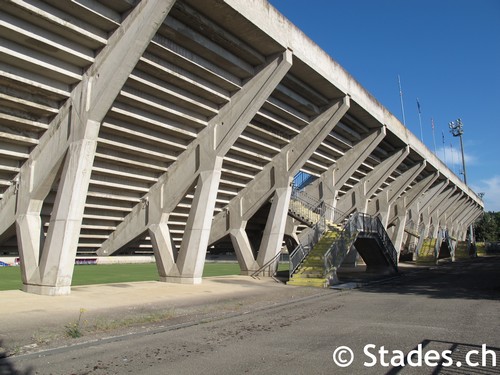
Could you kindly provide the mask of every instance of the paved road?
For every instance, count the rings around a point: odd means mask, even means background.
[[[36,354],[11,358],[3,362],[3,369],[10,367],[12,373],[54,374],[295,374],[500,374],[500,257],[495,257],[444,265],[433,269],[408,272],[396,279],[352,290],[330,290],[277,305],[269,305],[249,311],[243,310],[228,316],[215,318],[207,321],[192,321],[182,325],[158,328],[154,330]],[[350,367],[342,368],[335,364],[332,357],[333,352],[341,346],[348,346],[355,355]],[[466,361],[481,365],[484,350],[486,366],[468,367]],[[350,357],[339,348],[340,360],[347,361]],[[435,358],[435,352],[443,355],[441,361]],[[413,367],[420,359],[424,367]],[[495,355],[497,367],[492,366]],[[413,356],[406,355],[416,349]],[[432,366],[425,366],[426,359]],[[364,366],[377,362],[373,367]]]

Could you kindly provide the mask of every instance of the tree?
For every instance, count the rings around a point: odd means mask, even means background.
[[[483,242],[495,242],[500,241],[500,212],[485,212],[481,218],[475,222],[474,227],[475,234],[478,241]]]

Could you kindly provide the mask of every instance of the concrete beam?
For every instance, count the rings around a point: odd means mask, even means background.
[[[475,219],[477,216],[476,209],[477,211],[476,205],[473,203],[471,203],[471,207],[468,209],[463,210],[466,211],[464,215],[460,220],[459,222],[466,227],[470,225]]]
[[[33,293],[56,295],[69,294],[84,207],[101,122],[152,38],[175,2],[157,0],[139,3],[110,37],[106,46],[96,57],[93,64],[83,76],[82,80],[72,92],[70,98],[61,109],[18,174],[19,190],[7,191],[0,207],[0,214],[9,223],[15,219],[23,276],[24,290]],[[40,211],[44,201],[63,166],[60,181],[46,239],[44,242],[40,216]],[[15,215],[8,211],[12,208],[11,200],[17,200]],[[144,25],[143,19],[148,19],[148,25]]]
[[[463,210],[463,206],[466,202],[467,204],[468,199],[465,193],[461,192],[461,194],[460,198],[455,201],[448,209],[445,214],[444,224],[449,230],[451,232],[453,225],[455,219],[457,215],[457,212],[461,212]]]
[[[425,237],[429,236],[429,237],[433,238],[437,238],[437,232],[439,228],[439,209],[456,190],[456,185],[450,185],[432,200],[426,210],[423,211],[424,222],[426,227],[425,233]]]
[[[425,211],[433,201],[449,184],[449,180],[443,180],[431,188],[427,191],[426,191],[424,195],[418,199],[418,209],[419,213],[421,213]]]
[[[288,50],[281,55],[272,59],[232,97],[230,102],[224,106],[214,118],[210,120],[208,125],[177,159],[142,199],[149,203],[147,211],[141,204],[136,206],[98,251],[98,255],[110,255],[149,229],[161,281],[184,283],[200,283],[208,241],[217,192],[220,180],[223,157],[228,151],[292,66],[292,53]],[[192,186],[197,186],[179,252],[173,245],[167,222],[170,215]]]
[[[281,248],[286,225],[286,221],[293,177],[346,113],[349,107],[349,96],[336,101],[321,114],[313,120],[296,136],[264,168],[237,196],[231,200],[226,210],[216,215],[214,219],[209,244],[229,234],[235,248],[242,271],[255,271],[276,255]],[[272,199],[272,205],[267,221],[258,255],[256,259],[245,229],[248,221],[269,199]]]
[[[317,181],[305,188],[306,192],[310,195],[334,207],[337,201],[338,190],[343,186],[352,175],[375,149],[385,137],[386,133],[385,126],[374,130],[350,149],[333,164],[328,170],[323,173]]]
[[[386,229],[388,224],[390,207],[404,191],[418,176],[425,167],[426,165],[425,160],[420,163],[417,163],[399,176],[389,185],[382,190],[374,200],[368,203],[367,210],[368,214],[375,216],[380,214],[382,223]]]
[[[322,50],[292,23],[284,18],[276,9],[269,7],[266,0],[255,0],[251,2],[244,0],[223,0],[227,4],[254,24],[264,33],[281,45],[294,51],[295,56],[333,85],[343,92],[349,92],[353,101],[361,106],[372,118],[380,124],[387,125],[387,129],[394,134],[406,144],[412,145],[412,149],[437,170],[441,171],[442,175],[469,195],[482,206],[481,199],[467,186],[413,134],[394,116],[379,103],[336,62],[326,52]]]
[[[446,220],[447,214],[450,209],[456,202],[460,200],[460,199],[464,193],[461,191],[459,191],[455,194],[451,196],[444,202],[439,211],[439,221],[441,226],[443,226],[443,223],[447,221]]]
[[[391,217],[388,221],[388,224],[392,223],[403,211],[406,217],[406,211],[416,204],[417,201],[421,196],[424,192],[428,190],[439,176],[438,172],[429,175],[414,185],[411,190],[407,192],[396,200],[395,204],[402,209],[398,210],[399,214]]]
[[[338,200],[336,207],[339,211],[348,214],[356,210],[360,212],[366,213],[368,200],[371,196],[386,180],[403,161],[409,154],[409,147],[405,147],[397,151],[379,164],[357,184],[348,192]]]

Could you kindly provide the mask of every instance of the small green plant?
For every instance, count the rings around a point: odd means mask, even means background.
[[[78,338],[82,336],[83,335],[81,327],[82,320],[82,316],[85,311],[86,310],[82,308],[81,307],[79,316],[76,322],[70,323],[66,325],[65,326],[65,331],[67,336],[73,338]]]

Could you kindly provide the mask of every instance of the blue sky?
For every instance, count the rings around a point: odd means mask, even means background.
[[[398,81],[400,75],[407,127],[420,139],[421,135],[417,106],[417,97],[420,103],[423,141],[431,151],[435,150],[440,158],[448,164],[449,168],[463,179],[459,139],[450,135],[448,123],[460,118],[463,124],[467,179],[468,185],[477,193],[484,193],[485,210],[500,211],[500,0],[351,0],[347,1],[329,0],[269,0],[273,5],[337,61],[403,123]],[[435,120],[434,138],[430,118]]]

